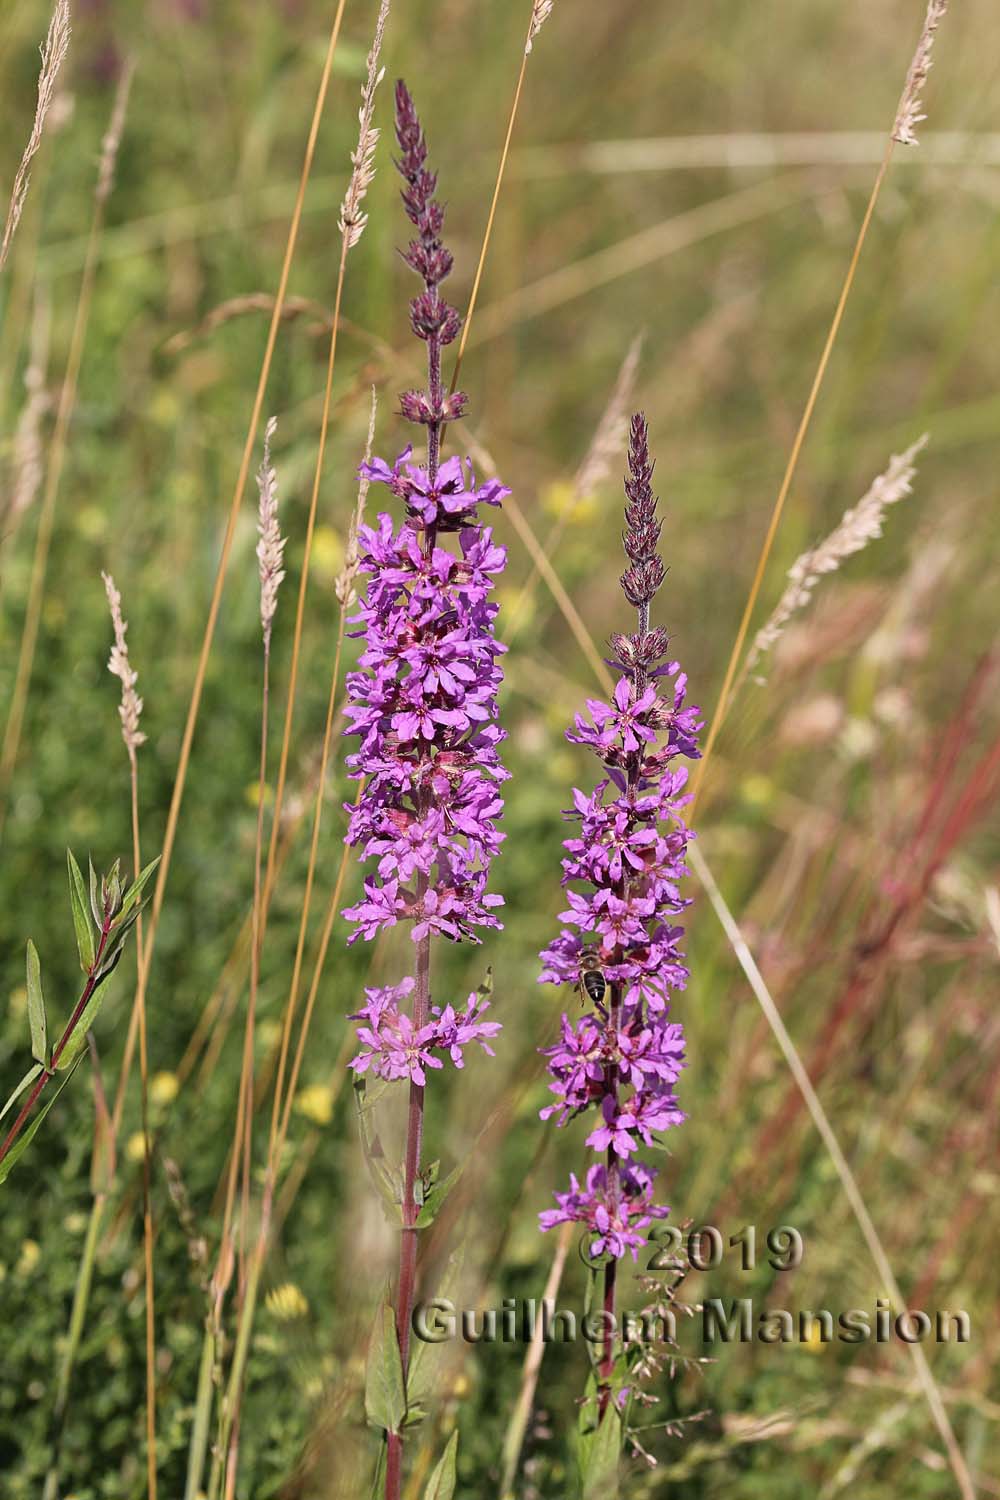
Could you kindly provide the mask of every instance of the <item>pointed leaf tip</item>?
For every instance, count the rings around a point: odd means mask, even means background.
[[[43,993],[41,983],[39,957],[34,943],[29,939],[27,945],[27,1004],[32,1054],[36,1061],[45,1067],[47,1063],[47,1029]]]
[[[456,1484],[456,1466],[459,1435],[456,1429],[450,1437],[440,1461],[431,1475],[424,1492],[423,1500],[453,1500]]]
[[[72,914],[81,966],[84,973],[89,975],[93,968],[95,956],[94,935],[88,908],[89,898],[80,869],[71,850],[67,849],[67,856]]]

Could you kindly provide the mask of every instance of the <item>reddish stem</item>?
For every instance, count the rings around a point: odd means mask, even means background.
[[[27,1099],[0,1148],[0,1163],[6,1157],[21,1131],[33,1108],[45,1087],[55,1075],[58,1062],[76,1027],[96,987],[96,976],[107,940],[110,924],[106,912],[95,957],[84,988],[58,1043],[53,1051],[50,1066],[43,1068]]]

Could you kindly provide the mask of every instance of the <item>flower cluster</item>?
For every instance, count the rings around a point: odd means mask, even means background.
[[[359,1074],[371,1070],[377,1077],[391,1081],[405,1078],[423,1087],[426,1080],[425,1068],[441,1069],[444,1061],[435,1052],[447,1054],[458,1069],[464,1066],[463,1048],[476,1041],[487,1054],[494,1055],[487,1039],[495,1036],[501,1029],[500,1022],[480,1020],[490,1002],[476,991],[469,996],[464,1010],[457,1011],[451,1006],[432,1008],[432,1020],[418,1029],[400,1004],[414,992],[415,980],[407,977],[399,985],[366,989],[367,1004],[350,1018],[363,1023],[357,1030],[362,1049],[349,1065]]]
[[[591,1234],[590,1256],[620,1257],[646,1243],[640,1231],[669,1210],[653,1205],[654,1172],[635,1158],[640,1145],[654,1146],[656,1134],[684,1120],[673,1087],[685,1062],[683,1027],[669,1019],[669,996],[688,980],[676,917],[689,903],[679,889],[690,832],[681,820],[687,771],[672,764],[678,757],[697,758],[698,708],[685,705],[686,679],[675,660],[664,661],[670,640],[662,628],[649,629],[649,606],[664,577],[645,419],[637,414],[631,425],[623,541],[629,564],[621,580],[624,595],[639,613],[636,632],[612,637],[613,665],[620,675],[611,703],[588,701],[588,716],[578,715],[566,738],[593,750],[607,773],[590,794],[575,789],[569,818],[579,821],[578,834],[564,842],[563,879],[569,905],[561,917],[562,930],[542,955],[541,982],[574,985],[592,1008],[576,1021],[564,1014],[560,1041],[546,1050],[555,1101],[540,1112],[562,1125],[590,1108],[599,1115],[586,1143],[608,1159],[589,1168],[583,1189],[574,1176],[570,1192],[555,1195],[559,1207],[540,1215],[543,1230],[565,1221],[582,1222]]]
[[[408,447],[392,465],[376,457],[363,465],[363,477],[385,485],[403,504],[401,525],[384,513],[358,533],[360,571],[369,580],[350,632],[365,643],[357,668],[348,678],[350,730],[361,743],[346,761],[352,778],[365,780],[363,794],[351,808],[348,838],[376,868],[365,880],[363,899],[344,914],[357,925],[351,942],[405,921],[416,944],[433,935],[478,941],[480,929],[500,927],[494,912],[503,899],[487,890],[490,861],[501,845],[499,787],[507,776],[498,752],[505,735],[497,723],[497,700],[504,647],[495,637],[494,583],[505,564],[505,551],[478,520],[479,505],[497,506],[510,491],[497,480],[478,485],[468,462],[455,457],[439,463],[441,428],[464,410],[464,395],[443,395],[440,351],[458,333],[459,315],[440,296],[440,285],[451,269],[451,256],[440,241],[444,210],[434,197],[436,178],[426,169],[426,145],[409,95],[401,82],[396,89],[396,123],[404,206],[418,233],[403,256],[425,284],[409,308],[413,330],[428,346],[428,389],[401,397],[402,415],[427,427],[427,464],[414,464]],[[422,1083],[423,1068],[440,1066],[434,1047],[460,1061],[464,1042],[495,1034],[497,1023],[478,1022],[475,1007],[457,1015],[450,1008],[431,1020],[425,998],[416,1001],[413,1024],[400,1011],[400,1002],[414,989],[412,979],[393,989],[370,992],[360,1035],[364,1047],[354,1066]]]

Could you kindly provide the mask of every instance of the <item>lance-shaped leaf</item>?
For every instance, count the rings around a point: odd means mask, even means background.
[[[72,1074],[71,1068],[61,1079],[57,1087],[50,1086],[37,1112],[10,1150],[0,1163],[0,1183],[4,1182],[16,1163],[29,1145],[45,1117],[58,1098]]]
[[[372,1127],[370,1116],[371,1102],[366,1101],[366,1084],[364,1078],[357,1078],[354,1084],[354,1088],[363,1153],[372,1180],[384,1202],[397,1222],[401,1221],[402,1179],[388,1166],[380,1139]]]
[[[458,1434],[457,1430],[452,1433],[441,1459],[431,1475],[424,1492],[423,1500],[453,1500],[456,1483],[456,1467],[458,1443]]]
[[[40,974],[40,962],[34,943],[29,939],[27,945],[27,1005],[31,1042],[32,1056],[44,1067],[47,1063],[47,1031],[45,1009]]]
[[[424,1413],[434,1393],[438,1373],[430,1356],[436,1346],[433,1341],[414,1336],[411,1341],[406,1387],[408,1421],[411,1413]],[[453,1302],[464,1263],[465,1245],[461,1242],[450,1256],[436,1289],[434,1301],[447,1303]]]
[[[9,1097],[0,1111],[0,1121],[4,1118],[18,1098],[41,1073],[43,1069],[42,1064],[36,1063],[27,1072]]]
[[[619,1493],[619,1464],[622,1436],[622,1428],[613,1401],[608,1406],[595,1429],[581,1434],[579,1451],[582,1495],[582,1500],[617,1500]]]
[[[423,1198],[416,1222],[416,1228],[426,1228],[432,1224],[444,1201],[450,1191],[462,1174],[464,1163],[460,1163],[442,1180],[433,1179],[423,1191]]]
[[[103,922],[103,913],[97,875],[92,860],[88,855],[90,904],[95,924],[99,930]]]
[[[120,911],[115,920],[115,926],[124,921],[135,908],[140,900],[144,888],[160,862],[160,856],[156,856],[139,874],[128,889],[122,902]]]
[[[93,969],[95,954],[94,938],[88,906],[88,896],[80,869],[71,851],[67,850],[71,906],[81,967],[84,973],[89,975]]]
[[[109,975],[105,974],[104,978],[97,980],[86,1004],[72,1033],[68,1039],[55,1065],[56,1070],[61,1073],[72,1069],[79,1059],[86,1041],[86,1033],[93,1025],[104,1002],[106,991],[105,980]]]
[[[388,1303],[382,1302],[377,1310],[368,1351],[365,1394],[365,1412],[369,1424],[395,1434],[401,1430],[406,1412],[406,1401],[402,1366],[393,1310]]]

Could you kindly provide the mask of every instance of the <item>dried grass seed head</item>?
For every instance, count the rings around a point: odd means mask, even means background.
[[[257,478],[259,494],[258,541],[256,552],[258,560],[261,595],[260,610],[265,644],[269,645],[279,586],[284,578],[283,557],[285,539],[279,533],[277,475],[271,461],[270,443],[276,428],[276,418],[271,416],[265,429],[264,452]]]
[[[121,597],[110,574],[102,572],[114,633],[114,641],[108,661],[108,671],[121,682],[121,700],[119,708],[123,739],[131,758],[137,749],[147,737],[138,729],[144,701],[136,693],[137,673],[131,666],[126,636],[127,622],[123,619]]]
[[[367,75],[362,91],[361,106],[359,112],[359,138],[357,148],[351,157],[352,173],[348,188],[342,203],[338,222],[341,233],[345,236],[347,249],[353,248],[360,239],[369,218],[360,207],[375,176],[374,158],[380,132],[373,124],[374,108],[376,90],[383,79],[385,70],[378,65],[391,0],[381,0],[373,41],[367,60]]]

